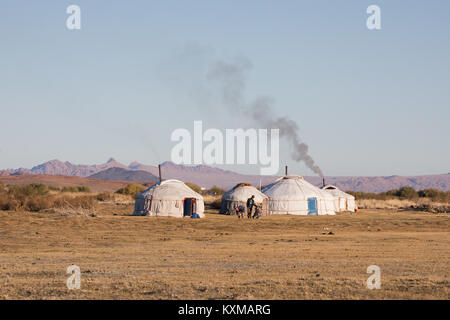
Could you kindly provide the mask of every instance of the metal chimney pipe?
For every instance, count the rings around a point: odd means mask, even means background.
[[[158,166],[159,170],[159,181],[161,184],[162,180],[161,167],[160,163]]]
[[[288,174],[288,167],[286,164],[285,169],[285,176],[289,175]]]
[[[323,176],[323,187],[325,187],[325,178]]]

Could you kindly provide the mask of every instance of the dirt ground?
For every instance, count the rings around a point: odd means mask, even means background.
[[[130,216],[132,205],[117,205],[104,203],[96,216],[65,216],[60,213],[37,213],[0,211],[0,299],[421,299],[448,299],[450,295],[449,267],[450,263],[450,219],[448,215],[417,212],[389,212],[381,210],[368,210],[358,213],[345,213],[334,216],[275,216],[263,217],[259,220],[239,220],[233,216],[222,216],[209,209],[206,219],[137,217]],[[366,286],[368,265],[378,265],[381,269],[381,290],[369,290]],[[81,268],[81,290],[68,290],[66,268],[74,264]]]

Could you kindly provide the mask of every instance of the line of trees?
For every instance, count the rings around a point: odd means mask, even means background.
[[[388,190],[390,191],[379,193],[373,193],[361,192],[347,191],[347,193],[352,194],[357,199],[377,199],[381,200],[394,199],[407,199],[411,200],[419,198],[429,198],[435,201],[448,202],[450,201],[450,191],[443,191],[436,189],[430,188],[417,191],[414,188],[407,186],[398,189]]]

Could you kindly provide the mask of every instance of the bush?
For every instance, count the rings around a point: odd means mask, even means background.
[[[86,193],[90,193],[91,191],[91,189],[89,187],[85,186],[64,186],[61,191],[64,192],[81,193],[79,192]]]
[[[202,192],[201,187],[195,184],[190,182],[186,182],[185,184],[194,191],[198,193],[201,193]]]
[[[8,185],[8,193],[18,200],[23,200],[28,197],[37,196],[42,196],[48,194],[49,191],[47,186],[43,184],[42,184],[35,183],[23,186],[15,185]]]
[[[27,211],[36,212],[51,208],[64,208],[68,207],[73,208],[91,209],[95,207],[96,199],[94,196],[76,196],[78,197],[48,195],[49,190],[56,190],[56,187],[49,187],[43,184],[31,184],[23,186],[13,185],[8,185],[6,189],[0,188],[0,210],[15,210],[22,208]],[[73,192],[91,192],[88,187],[80,186],[82,187],[66,187],[66,190],[69,190]],[[99,197],[106,197],[106,193]]]
[[[390,197],[386,195],[386,193],[377,194],[375,193],[370,193],[358,191],[357,192],[353,191],[347,191],[345,192],[354,196],[356,200],[365,199],[386,200]],[[391,196],[392,199],[395,196]]]
[[[43,210],[51,208],[53,206],[53,202],[50,198],[44,197],[33,197],[26,200],[24,207],[25,210],[33,212],[37,212]]]
[[[223,189],[215,185],[213,187],[208,190],[208,193],[217,195],[221,195],[227,192]]]
[[[139,194],[143,192],[145,189],[146,188],[141,185],[137,184],[130,184],[124,187],[123,187],[116,191],[116,193],[121,194],[127,195],[131,195],[135,197]]]
[[[101,202],[106,201],[113,200],[114,198],[113,194],[112,194],[108,192],[104,192],[97,194],[96,199],[99,201],[103,201]]]
[[[418,191],[418,195],[419,197],[430,198],[437,201],[448,202],[450,201],[450,191],[443,191],[435,189],[430,188]]]
[[[404,186],[406,187],[402,187],[396,191],[396,195],[401,198],[410,199],[417,198],[418,196],[417,192],[412,187]]]
[[[0,194],[0,210],[5,210],[14,211],[18,209],[20,205],[20,203],[16,200],[5,194]]]

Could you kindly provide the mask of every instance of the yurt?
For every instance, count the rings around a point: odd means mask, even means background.
[[[356,208],[355,197],[347,193],[346,193],[339,189],[335,186],[331,185],[327,185],[322,188],[323,191],[328,193],[332,195],[334,198],[334,203],[335,211],[338,212],[345,211],[349,211],[354,212]]]
[[[255,196],[254,200],[256,205],[261,206],[261,215],[266,215],[268,210],[268,197],[252,185],[244,183],[240,183],[224,194],[222,198],[221,208],[219,212],[223,214],[234,215],[236,206],[242,206],[246,209],[246,203],[249,198],[253,195]]]
[[[325,192],[306,181],[303,177],[294,175],[288,175],[278,179],[273,183],[264,188],[262,191],[265,195],[269,197],[269,214],[281,214],[304,215],[334,215],[334,197],[330,194]]]
[[[203,197],[194,191],[181,181],[172,179],[163,181],[152,186],[140,194],[136,196],[135,209],[133,215],[157,216],[184,217],[192,217],[197,215],[202,219],[204,216],[204,206]]]

